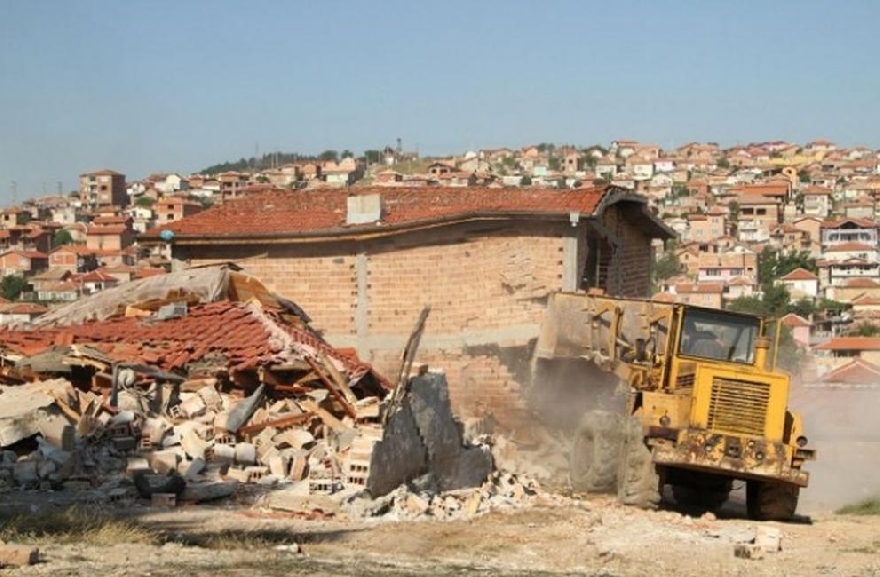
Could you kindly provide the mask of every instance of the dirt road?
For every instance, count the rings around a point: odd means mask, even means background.
[[[756,524],[741,517],[736,505],[727,508],[720,519],[687,517],[671,511],[646,512],[620,506],[609,498],[574,499],[561,506],[551,499],[524,509],[493,513],[466,521],[348,521],[340,519],[310,521],[252,508],[191,506],[162,511],[139,505],[117,513],[119,524],[77,536],[58,523],[56,534],[20,538],[41,545],[41,564],[5,572],[10,575],[192,575],[569,575],[880,575],[880,518],[826,514],[788,524],[769,523],[783,533],[783,550],[756,561],[734,558],[734,544],[752,538]],[[53,506],[44,502],[28,505],[28,517],[52,516]],[[17,522],[6,515],[7,527]]]

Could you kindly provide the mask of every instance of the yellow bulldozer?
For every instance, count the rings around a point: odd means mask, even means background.
[[[750,517],[759,520],[789,520],[795,513],[800,489],[808,485],[808,473],[802,469],[805,462],[816,457],[804,433],[800,416],[787,408],[790,378],[770,361],[770,348],[778,349],[778,329],[772,324],[757,316],[681,304],[605,296],[597,292],[583,293],[556,293],[551,296],[531,365],[533,390],[541,388],[543,381],[559,377],[561,363],[575,363],[576,370],[565,373],[582,389],[603,388],[602,375],[613,375],[620,401],[616,410],[590,410],[578,420],[570,457],[570,483],[575,490],[591,492],[616,491],[622,503],[648,508],[657,506],[666,485],[670,485],[675,502],[684,508],[715,510],[727,501],[734,479],[746,482],[746,507]]]

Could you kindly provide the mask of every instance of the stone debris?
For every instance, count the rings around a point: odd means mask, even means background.
[[[39,548],[23,545],[6,544],[0,541],[0,568],[24,566],[39,563]]]
[[[763,558],[766,553],[775,553],[782,550],[782,534],[781,530],[775,527],[762,525],[757,527],[754,532],[754,536],[749,540],[744,542],[736,543],[734,547],[734,555],[739,558],[758,560]]]

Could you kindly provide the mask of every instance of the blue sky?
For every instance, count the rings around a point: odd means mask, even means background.
[[[435,3],[385,0],[375,2],[213,1],[10,1],[0,2],[0,204],[10,202],[10,182],[16,180],[19,199],[55,190],[59,180],[69,192],[82,172],[110,166],[138,179],[153,171],[194,171],[216,162],[252,155],[255,149],[314,152],[329,148],[360,150],[392,144],[397,137],[426,154],[549,141],[589,144],[630,137],[667,146],[693,140],[712,140],[724,144],[780,138],[801,141],[824,137],[846,145],[880,146],[880,86],[874,38],[880,3],[869,1],[612,2],[491,0]]]

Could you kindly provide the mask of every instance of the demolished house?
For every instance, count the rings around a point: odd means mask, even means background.
[[[241,482],[284,486],[303,495],[365,492],[374,497],[389,493],[403,483],[430,473],[440,491],[480,485],[491,471],[491,456],[485,447],[467,447],[450,409],[443,374],[426,373],[411,381],[405,365],[400,382],[392,383],[358,359],[354,351],[330,347],[310,325],[308,315],[293,303],[271,294],[260,281],[229,264],[191,269],[128,283],[54,310],[30,325],[0,329],[0,486],[47,489],[93,489],[112,486],[113,495],[130,497],[135,488],[144,496],[197,501],[230,495]]]
[[[378,188],[309,191],[307,195],[280,189],[242,198],[150,231],[139,242],[195,266],[234,258],[279,294],[321,314],[314,324],[333,345],[354,348],[362,359],[390,375],[416,315],[424,305],[431,305],[431,329],[421,343],[420,360],[446,370],[456,413],[465,418],[492,415],[506,432],[530,425],[530,417],[522,408],[522,391],[528,384],[530,348],[537,338],[549,293],[597,288],[619,296],[649,297],[651,288],[652,242],[675,236],[650,209],[646,198],[613,185],[569,190],[502,188]]]

